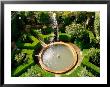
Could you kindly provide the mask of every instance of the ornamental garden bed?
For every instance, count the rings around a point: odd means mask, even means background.
[[[54,35],[53,30],[52,30],[49,12],[38,12],[34,11],[36,12],[31,12],[34,14],[28,14],[28,12],[24,12],[31,16],[35,15],[34,19],[32,18],[31,20],[29,19],[24,20],[23,18],[28,18],[28,16],[24,14],[23,13],[23,12],[19,12],[19,14],[16,14],[12,21],[12,39],[14,39],[16,44],[15,49],[11,51],[11,76],[14,77],[53,77],[56,75],[53,73],[51,73],[43,69],[42,68],[39,63],[38,59],[39,58],[34,55],[38,55],[40,52],[42,48],[42,45],[40,41],[39,40],[38,36],[40,36],[40,38],[44,43],[48,44],[53,41]],[[98,12],[67,12],[63,11],[65,12],[56,12],[57,16],[58,24],[62,26],[59,26],[59,37],[58,35],[59,41],[67,43],[71,42],[72,43],[79,47],[81,50],[83,59],[80,66],[79,66],[74,70],[73,71],[71,70],[70,72],[61,74],[61,77],[99,77],[100,75],[100,31],[100,24]],[[95,18],[92,24],[91,23],[84,26],[83,22],[84,23],[86,23],[91,16],[95,16]],[[28,32],[25,32],[25,25],[30,25],[30,28]],[[36,25],[39,24],[43,25],[40,28],[32,27],[35,26],[30,24],[32,23]],[[21,18],[21,20],[18,20],[19,15]],[[94,27],[92,30],[90,26]],[[74,19],[71,18],[75,17],[74,18]],[[87,18],[87,19],[84,18],[88,17]]]

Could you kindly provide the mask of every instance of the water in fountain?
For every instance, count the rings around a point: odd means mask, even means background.
[[[44,52],[42,58],[43,56],[43,63],[50,69],[54,71],[61,71],[68,67],[72,64],[73,64],[74,60],[72,50],[71,52],[71,48],[70,50],[66,45],[59,44],[55,44],[57,45],[52,45]]]

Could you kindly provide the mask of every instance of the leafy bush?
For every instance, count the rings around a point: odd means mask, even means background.
[[[85,31],[84,33],[83,31],[79,37],[75,39],[74,43],[79,46],[81,50],[86,49],[88,49],[90,45],[90,40],[88,32]]]
[[[100,76],[100,68],[89,62],[83,62],[82,65],[86,66],[89,72],[93,73],[93,75],[98,76]]]
[[[23,43],[32,43],[33,41],[29,38],[29,34],[24,34],[18,39]]]
[[[79,12],[81,11],[76,11],[78,12],[72,12],[75,14],[76,18],[76,23],[84,24],[84,23],[87,19],[87,12],[85,11]]]
[[[91,53],[90,49],[84,49],[83,52],[83,58],[82,65],[86,66],[88,70],[96,76],[100,76],[100,68],[98,66],[94,65],[94,62],[93,65],[90,61],[91,57],[90,59],[91,55]],[[100,49],[91,48],[91,49],[98,50]],[[92,51],[92,55],[95,55],[93,53]],[[99,63],[100,63],[100,62],[99,61]]]
[[[84,28],[85,27],[80,24],[72,23],[71,25],[67,26],[66,27],[66,33],[71,35],[71,41],[77,45],[82,49],[87,49],[91,47],[95,47],[99,48],[100,46],[100,42],[99,44],[100,40],[98,40],[95,36],[94,38],[93,32],[88,30]]]
[[[59,24],[63,24],[64,26],[68,25],[72,22],[71,19],[70,14],[72,13],[69,11],[63,11],[65,12],[62,11],[58,13],[57,14],[57,19]]]
[[[95,15],[94,26],[96,35],[99,36],[100,36],[100,17],[99,12],[96,12]]]
[[[43,26],[43,28],[41,30],[42,34],[46,35],[51,33],[53,30],[52,28],[47,26]]]
[[[32,61],[29,61],[29,63],[24,63],[16,68],[17,69],[12,70],[11,76],[12,75],[14,77],[16,77],[20,75],[26,71],[27,69],[28,68],[36,63],[33,62],[35,61],[30,60]]]
[[[82,32],[86,31],[85,30],[84,26],[80,25],[82,24],[77,24],[73,22],[73,23],[68,26],[66,26],[66,32],[65,30],[66,33],[71,35],[76,38],[80,37]]]
[[[17,63],[19,65],[23,63],[23,59],[25,59],[26,55],[27,54],[21,53],[15,55],[15,60]]]
[[[46,76],[50,77],[53,77],[55,75],[42,69],[37,65],[34,66],[30,66],[32,67],[26,71],[28,72],[23,73],[20,77],[48,77]]]
[[[65,34],[66,33],[62,33],[60,34],[59,35],[59,40],[62,41],[67,42],[71,41],[71,35]]]
[[[25,58],[24,60],[23,58],[22,64],[21,64],[15,68],[12,69],[12,74],[10,75],[14,76],[18,76],[25,72],[27,68],[28,68],[32,65],[36,63],[34,62],[33,57],[33,51],[35,50],[30,50],[24,49],[20,52],[23,54],[27,54]]]
[[[50,20],[49,13],[47,12],[39,12],[38,16],[37,20],[38,18],[39,23],[44,24],[50,24]]]
[[[39,42],[40,41],[33,36],[31,35],[27,36],[30,37],[28,38],[34,42],[32,43],[22,43],[19,39],[16,43],[17,47],[23,49],[21,48],[28,49],[34,49],[35,47]]]
[[[89,61],[94,64],[98,66],[100,66],[100,50],[98,49],[93,48],[89,49],[89,59],[90,57]]]
[[[94,75],[90,72],[87,70],[86,66],[81,66],[83,65],[79,66],[69,74],[62,74],[63,77],[94,77]]]

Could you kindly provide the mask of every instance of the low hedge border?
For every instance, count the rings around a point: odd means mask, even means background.
[[[34,55],[32,55],[34,50],[30,50],[24,49],[20,52],[25,53],[27,53],[28,57],[29,55],[29,60],[27,64],[24,63],[16,68],[17,69],[12,70],[12,75],[13,77],[18,76],[25,72],[27,68],[31,67],[30,66],[35,64],[32,56]]]
[[[38,30],[32,29],[31,28],[32,35],[37,36],[35,35],[39,34],[39,36],[40,36],[44,39],[45,43],[49,38],[53,36],[52,34],[45,35],[41,34],[38,33],[37,31]],[[62,41],[67,42],[71,41],[71,35],[69,35],[65,33],[59,33],[59,40]]]
[[[89,57],[86,56],[88,55],[86,55],[88,51],[88,49],[84,50],[83,51],[83,58],[84,56],[82,63],[82,65],[87,67],[88,71],[92,72],[94,75],[99,76],[100,76],[100,67],[97,66],[89,62]]]
[[[31,66],[26,72],[19,76],[20,77],[53,77],[54,75],[54,74],[44,70],[40,67],[37,65],[33,65],[35,66]]]
[[[89,62],[83,62],[82,65],[86,66],[88,70],[88,71],[92,72],[95,76],[100,76],[100,68]]]
[[[30,35],[29,34],[29,38],[33,41],[32,45],[31,43],[22,43],[19,41],[16,42],[17,47],[21,49],[34,49],[37,44],[39,43],[38,38],[37,40],[34,36]]]

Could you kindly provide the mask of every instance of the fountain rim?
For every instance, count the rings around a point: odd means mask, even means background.
[[[78,59],[78,55],[74,48],[71,47],[70,44],[62,42],[55,42],[48,44],[43,48],[39,54],[39,62],[42,68],[46,70],[47,71],[57,74],[65,73],[69,71],[77,65]],[[73,55],[73,57],[75,61],[72,61],[74,62],[67,67],[64,68],[66,69],[60,70],[56,71],[58,70],[53,70],[49,68],[43,63],[42,58],[44,57],[42,57],[44,53],[50,46],[55,45],[59,45],[59,44],[67,46],[72,53]]]

